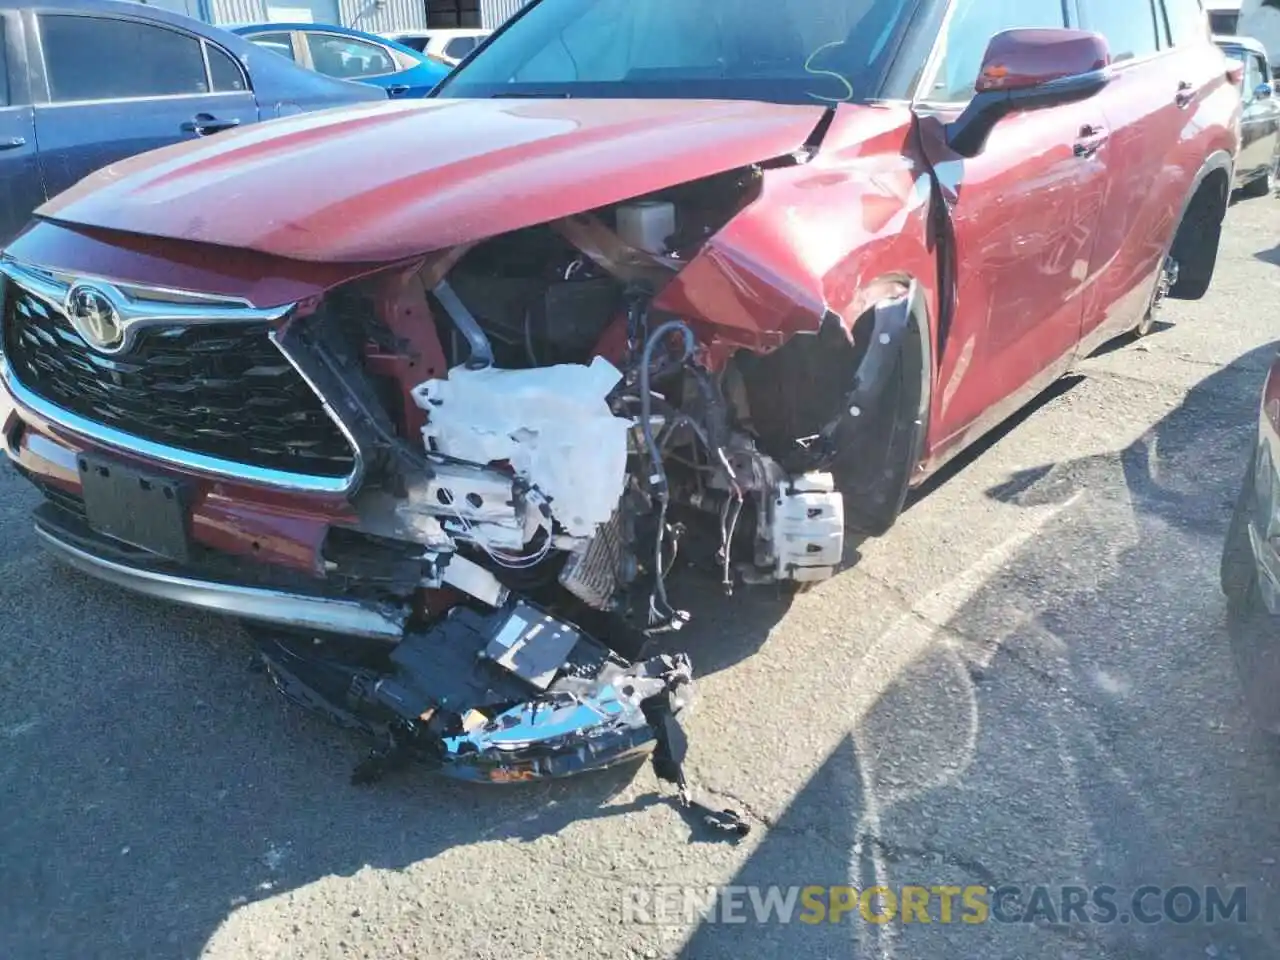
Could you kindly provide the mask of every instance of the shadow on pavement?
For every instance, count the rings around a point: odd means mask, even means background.
[[[1063,960],[1164,960],[1171,957],[1264,958],[1280,955],[1276,886],[1280,881],[1280,769],[1248,721],[1234,672],[1217,576],[1219,550],[1255,426],[1258,393],[1275,347],[1254,350],[1204,380],[1138,442],[1113,454],[1045,465],[988,491],[989,495],[1043,517],[1043,525],[944,622],[929,622],[925,603],[918,614],[931,642],[894,679],[770,829],[731,882],[740,885],[975,886],[1018,886],[1020,896],[1002,898],[1001,921],[940,923],[939,900],[931,900],[932,922],[872,924],[847,916],[842,924],[763,923],[726,924],[714,916],[701,923],[681,953],[688,960],[752,956],[1011,957]],[[1200,913],[1190,922],[1139,923],[1132,896],[1145,884],[1198,890]],[[1090,903],[1088,924],[1063,915],[1061,885],[1115,887],[1113,919]],[[1246,887],[1246,917],[1205,923],[1206,888],[1214,885],[1226,901],[1236,886]],[[1051,885],[1050,900],[1033,899],[1036,884]],[[1185,917],[1190,902],[1182,898],[1173,912]],[[1139,905],[1160,909],[1159,893]]]
[[[197,957],[233,909],[335,876],[350,876],[365,868],[400,870],[460,846],[503,840],[530,841],[585,819],[619,817],[672,799],[651,793],[620,804],[616,799],[635,779],[636,766],[563,782],[496,789],[457,784],[413,769],[370,788],[350,785],[350,773],[369,745],[284,700],[252,665],[251,647],[235,623],[135,598],[59,566],[39,551],[27,516],[37,497],[6,463],[0,462],[0,571],[6,617],[0,621],[0,881],[0,958]],[[726,598],[709,578],[690,582],[676,602],[697,603],[701,616],[674,640],[696,652],[695,669],[702,675],[752,655],[789,607],[789,597],[762,592]]]

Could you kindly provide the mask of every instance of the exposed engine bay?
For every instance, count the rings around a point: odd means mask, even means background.
[[[681,629],[691,617],[668,597],[667,584],[680,559],[712,570],[727,593],[744,584],[810,584],[832,577],[842,561],[846,521],[835,432],[861,412],[850,401],[864,347],[845,328],[827,325],[768,354],[741,350],[713,370],[695,319],[654,307],[659,291],[754,194],[762,171],[751,168],[440,254],[397,279],[338,291],[284,328],[280,342],[332,407],[361,453],[366,475],[353,503],[358,522],[332,532],[324,553],[331,580],[368,599],[414,607],[404,640],[386,652],[277,635],[262,638],[262,652],[277,683],[289,696],[382,738],[385,746],[361,771],[364,780],[413,754],[461,777],[499,782],[562,776],[652,753],[684,792],[675,719],[693,689],[688,657],[651,654],[657,639]],[[840,375],[810,368],[809,377],[847,384],[824,398],[816,389],[785,396],[790,381],[818,356]],[[733,831],[743,826],[732,816],[718,824]]]

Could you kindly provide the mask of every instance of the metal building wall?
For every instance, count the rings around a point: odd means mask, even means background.
[[[379,4],[372,0],[338,0],[340,25],[376,34],[396,30],[426,27],[426,7],[423,0],[383,0]],[[268,4],[280,8],[318,8],[322,10],[332,4],[320,3],[313,4],[305,0],[210,0],[211,21],[216,24],[236,24],[268,21]],[[312,18],[318,23],[331,18],[319,12]]]
[[[517,12],[524,4],[526,0],[481,0],[481,19],[482,27],[488,29],[495,29]]]
[[[379,34],[396,30],[413,29],[427,27],[425,0],[385,0],[379,5],[370,0],[340,0],[342,25],[370,33]]]
[[[266,19],[265,3],[261,0],[211,0],[209,8],[212,22],[220,25],[259,22]]]

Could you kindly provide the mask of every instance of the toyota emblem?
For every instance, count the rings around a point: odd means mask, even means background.
[[[99,352],[108,353],[117,351],[123,346],[125,338],[124,326],[112,301],[103,290],[89,284],[76,284],[66,293],[65,312],[69,321],[75,330],[88,345]]]

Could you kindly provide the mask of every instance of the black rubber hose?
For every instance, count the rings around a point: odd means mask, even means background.
[[[696,343],[692,330],[683,321],[673,320],[665,323],[652,333],[647,340],[642,354],[639,380],[642,424],[642,433],[653,464],[653,472],[650,478],[650,486],[656,490],[660,503],[657,533],[655,537],[655,597],[666,609],[663,615],[669,615],[672,611],[667,598],[662,572],[663,568],[663,548],[665,536],[665,521],[669,499],[668,482],[662,460],[662,453],[653,435],[651,419],[652,401],[650,382],[650,371],[653,352],[666,336],[677,331],[682,332],[684,343],[684,355],[681,363],[687,362],[694,355]]]

